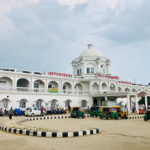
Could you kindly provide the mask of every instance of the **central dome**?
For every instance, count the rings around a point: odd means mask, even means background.
[[[88,44],[88,49],[84,51],[80,54],[80,57],[85,56],[102,56],[100,52],[96,50],[93,49],[93,44]]]

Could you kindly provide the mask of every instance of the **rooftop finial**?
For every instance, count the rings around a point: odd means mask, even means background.
[[[88,49],[93,49],[93,44],[88,44]]]

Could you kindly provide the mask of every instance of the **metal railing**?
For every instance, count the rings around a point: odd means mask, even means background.
[[[45,92],[45,89],[44,88],[34,88],[34,90],[32,91],[37,92],[43,92],[41,93]]]
[[[63,93],[68,94],[72,94],[72,90],[67,90],[63,89]]]
[[[0,86],[0,91],[7,91],[5,92],[9,91],[13,91],[13,87],[5,86]]]
[[[30,92],[31,91],[30,88],[22,87],[18,87],[17,86],[16,91],[21,92]]]

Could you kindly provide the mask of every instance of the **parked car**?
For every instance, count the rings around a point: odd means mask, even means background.
[[[40,116],[41,115],[41,111],[40,108],[34,107],[28,107],[25,112],[25,116],[27,117],[28,116],[32,116],[32,117],[36,116]],[[43,117],[46,113],[45,110],[44,112],[43,110]]]

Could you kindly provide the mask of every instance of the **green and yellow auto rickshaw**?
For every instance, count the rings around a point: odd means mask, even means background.
[[[125,108],[120,106],[112,106],[116,109],[118,117],[121,117],[123,119],[128,119],[127,114],[127,112]]]
[[[85,113],[84,110],[82,106],[73,106],[75,107],[71,107],[71,112],[70,117],[73,118],[77,118],[82,117],[84,120],[85,115],[84,117]]]
[[[100,119],[107,118],[105,119],[111,118],[111,119],[115,118],[117,121],[118,117],[117,112],[115,108],[111,106],[101,106],[100,109]]]
[[[146,121],[150,119],[150,108],[149,106],[145,112],[144,121]]]
[[[99,106],[93,106],[92,108],[91,106],[90,115],[92,117],[97,116],[95,117],[100,116],[100,113]]]

